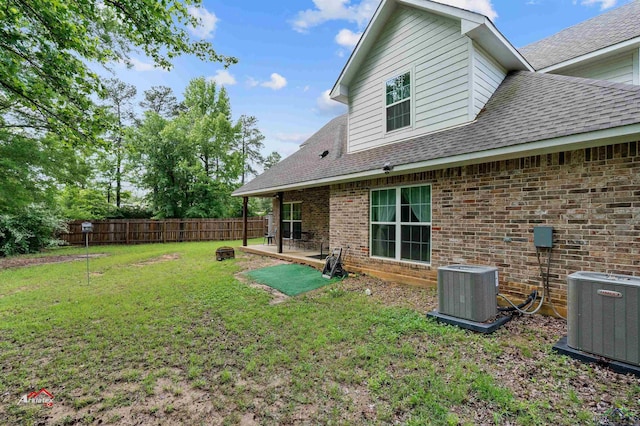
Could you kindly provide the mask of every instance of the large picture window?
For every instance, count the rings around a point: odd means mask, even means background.
[[[431,246],[431,187],[427,185],[386,189],[372,190],[370,202],[371,208],[371,256],[400,260],[422,262],[430,262]]]
[[[300,239],[301,237],[302,224],[301,209],[302,204],[299,202],[294,202],[290,203],[283,203],[282,219],[283,233],[283,238],[291,238]]]
[[[387,132],[406,127],[411,125],[411,93],[410,72],[403,74],[386,81],[385,86],[386,112],[386,128]]]

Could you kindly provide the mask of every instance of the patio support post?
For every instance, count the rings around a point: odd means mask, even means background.
[[[277,235],[277,253],[283,253],[283,224],[282,211],[283,213],[283,192],[278,192],[277,196],[279,205],[278,210],[278,229],[279,231]]]
[[[246,247],[247,245],[247,235],[248,231],[247,230],[248,222],[247,218],[248,214],[248,197],[243,197],[243,246]]]

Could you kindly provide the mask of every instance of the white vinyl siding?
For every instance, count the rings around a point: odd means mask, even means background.
[[[637,70],[637,51],[632,51],[600,59],[596,61],[557,71],[552,71],[555,73],[570,76],[594,79],[610,81],[615,83],[638,84],[638,82],[634,82],[634,66]]]
[[[452,20],[411,8],[398,7],[386,25],[349,88],[349,152],[360,151],[461,124],[469,121],[469,69],[468,62],[470,45],[467,37],[460,34],[460,23]],[[411,113],[411,125],[392,132],[386,132],[386,109],[383,88],[386,81],[410,70],[412,86]]]
[[[474,71],[473,86],[473,96],[472,119],[474,119],[482,109],[506,76],[506,70],[502,67],[482,49],[474,45],[474,56],[473,67]]]

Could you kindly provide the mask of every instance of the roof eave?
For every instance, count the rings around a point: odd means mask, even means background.
[[[612,55],[626,50],[640,47],[640,36],[632,39],[603,48],[574,58],[551,65],[540,69],[537,71],[544,73],[550,73],[559,71],[577,64],[599,58],[605,56]]]
[[[502,34],[489,19],[485,17],[483,23],[476,25],[471,25],[463,20],[462,25],[462,34],[466,35],[473,40],[488,52],[508,71],[536,71],[524,57]]]
[[[376,169],[354,173],[318,179],[297,183],[277,186],[251,191],[236,190],[232,195],[239,197],[265,197],[281,191],[298,190],[314,187],[345,183],[386,176],[400,175],[409,173],[461,166],[478,163],[516,158],[531,155],[535,155],[600,146],[606,144],[636,141],[640,139],[640,123],[583,133],[575,134],[493,149],[462,154],[395,166],[390,174],[386,174],[382,169]]]
[[[348,103],[348,94],[344,95],[343,87],[348,87],[350,83],[382,29],[385,23],[398,5],[404,5],[449,18],[461,21],[461,33],[468,36],[489,52],[508,70],[521,70],[534,71],[533,67],[525,59],[497,29],[488,18],[480,14],[455,7],[427,0],[382,0],[368,25],[341,72],[330,93],[330,98],[343,103]]]
[[[395,9],[395,0],[382,0],[351,54],[340,74],[329,95],[331,99],[344,103],[348,103],[348,97],[345,98],[340,91],[342,87],[347,87],[353,76],[353,70],[359,68],[366,54],[373,44],[377,36],[383,28],[383,24]]]

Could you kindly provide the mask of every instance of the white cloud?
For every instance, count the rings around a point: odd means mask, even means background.
[[[491,0],[438,0],[438,2],[445,4],[476,12],[486,16],[493,21],[498,17],[498,15],[492,4]]]
[[[257,86],[261,83],[260,82],[252,77],[247,77],[246,81],[245,83],[247,87],[252,88]]]
[[[617,0],[581,0],[580,5],[591,6],[599,4],[600,6],[600,10],[605,10],[609,8],[613,7],[617,4]],[[574,0],[573,3],[574,5],[577,4],[577,0]]]
[[[189,31],[195,36],[205,39],[213,37],[213,33],[215,30],[218,19],[214,13],[210,12],[205,7],[199,7],[189,6],[188,11],[191,16],[199,20],[199,25],[194,28],[189,28]]]
[[[307,133],[277,133],[275,136],[277,140],[286,143],[299,144],[307,140],[311,135]]]
[[[349,0],[313,0],[315,8],[298,12],[296,18],[291,21],[294,30],[301,32],[306,32],[311,28],[331,20],[344,20],[350,22],[356,23],[359,29],[362,29],[371,18],[381,0],[362,0],[356,4],[351,4]],[[438,0],[439,2],[462,8],[480,13],[494,20],[499,16],[493,7],[491,0]],[[609,2],[617,0],[582,0],[585,1]]]
[[[116,63],[120,66],[124,66],[130,69],[141,72],[153,71],[168,72],[160,67],[156,67],[153,62],[145,62],[137,58],[130,58],[126,61],[120,61]]]
[[[214,82],[219,85],[235,85],[236,81],[235,77],[226,70],[217,70],[215,75],[208,77],[208,80]]]
[[[343,29],[338,32],[335,38],[335,40],[338,44],[342,46],[351,48],[355,46],[358,42],[363,32],[355,33],[348,29]]]
[[[271,79],[268,81],[261,83],[261,86],[273,89],[274,90],[278,90],[284,88],[287,84],[287,80],[282,76],[277,73],[272,73],[271,75]]]
[[[367,23],[375,11],[380,1],[378,0],[362,0],[356,5],[350,5],[348,0],[313,0],[316,8],[300,11],[292,22],[293,29],[299,32],[306,32],[311,28],[330,20],[345,20],[356,23],[361,29]]]
[[[346,106],[338,102],[331,99],[329,95],[331,90],[326,90],[318,97],[316,101],[317,111],[322,114],[340,114],[346,112]]]
[[[134,70],[139,71],[151,71],[156,70],[156,68],[153,63],[147,62],[145,62],[136,58],[131,58],[129,62]]]

